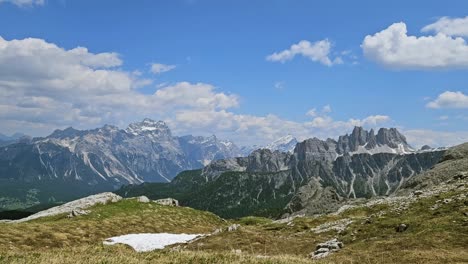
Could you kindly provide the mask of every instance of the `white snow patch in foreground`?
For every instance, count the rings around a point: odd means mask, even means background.
[[[166,246],[175,244],[180,243],[186,243],[196,238],[205,235],[201,234],[181,234],[159,233],[144,233],[140,234],[131,234],[114,237],[110,238],[103,242],[106,245],[125,244],[130,246],[138,252],[143,252],[152,251],[156,249],[162,249]]]

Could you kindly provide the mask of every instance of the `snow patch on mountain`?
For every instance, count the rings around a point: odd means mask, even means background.
[[[152,251],[158,249],[163,249],[167,246],[175,244],[183,243],[187,243],[194,239],[205,235],[201,234],[182,234],[160,233],[143,233],[141,234],[131,234],[114,237],[110,238],[103,242],[105,246],[106,245],[124,244],[128,245],[134,249],[138,252],[145,252]]]
[[[398,144],[396,148],[393,148],[387,145],[378,145],[370,149],[365,148],[367,144],[362,146],[358,146],[358,150],[351,152],[349,152],[350,157],[351,156],[355,154],[369,154],[371,155],[381,153],[385,153],[398,154],[402,155],[414,153],[416,151],[415,150],[403,144]]]

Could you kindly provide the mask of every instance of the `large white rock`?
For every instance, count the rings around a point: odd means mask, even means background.
[[[160,199],[153,201],[156,203],[162,205],[170,206],[174,206],[178,207],[179,205],[179,204],[178,200],[171,198],[163,198],[165,199]]]
[[[74,211],[82,210],[93,206],[98,204],[102,204],[113,203],[121,200],[123,198],[111,192],[107,192],[93,195],[83,198],[58,206],[42,211],[25,218],[7,222],[10,223],[15,223],[24,222],[43,217],[52,216],[61,214],[70,213]]]

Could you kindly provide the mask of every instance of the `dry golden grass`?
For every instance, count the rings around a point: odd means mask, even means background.
[[[310,260],[294,256],[283,256],[267,257],[243,254],[225,253],[213,253],[189,251],[176,252],[174,251],[155,251],[147,253],[138,253],[124,246],[102,247],[104,246],[89,246],[87,247],[80,247],[69,249],[55,249],[44,251],[32,251],[25,254],[11,253],[0,254],[0,263],[19,264],[92,264],[100,263],[104,264],[143,264],[147,263],[170,264],[188,263],[199,264],[215,264],[246,263],[283,264],[292,263],[301,264],[310,263]]]
[[[127,201],[93,207],[90,215],[69,219],[64,216],[51,217],[20,224],[0,224],[0,263],[299,263],[311,263],[308,255],[319,243],[337,236],[345,245],[344,249],[317,263],[468,263],[468,218],[464,214],[468,209],[466,200],[455,199],[433,211],[428,209],[437,199],[452,198],[464,191],[454,191],[437,197],[421,199],[401,213],[393,212],[389,206],[381,205],[368,208],[351,209],[338,216],[328,216],[300,218],[295,219],[290,225],[274,223],[269,219],[251,217],[238,220],[242,225],[239,230],[232,232],[224,232],[207,237],[190,244],[177,246],[167,250],[144,253],[137,253],[125,246],[103,246],[102,241],[108,237],[132,233],[161,232],[184,233],[210,233],[217,228],[232,224],[210,213],[186,208],[177,208]],[[354,220],[345,232],[338,234],[334,231],[316,234],[310,230],[320,224],[349,217]],[[409,224],[409,229],[402,233],[395,232],[395,227],[401,223]],[[384,215],[372,218],[371,223],[365,223],[364,218],[384,210]],[[241,250],[242,254],[232,254],[236,250]]]

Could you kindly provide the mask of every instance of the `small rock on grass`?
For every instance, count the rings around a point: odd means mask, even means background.
[[[409,226],[410,225],[405,224],[401,224],[397,226],[396,229],[397,232],[403,232],[407,230]]]

